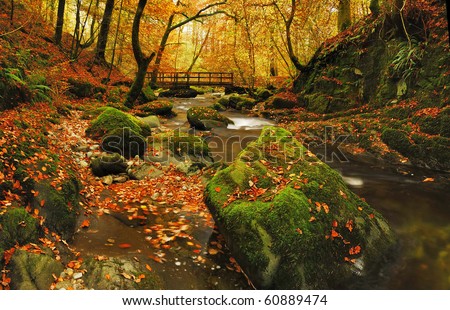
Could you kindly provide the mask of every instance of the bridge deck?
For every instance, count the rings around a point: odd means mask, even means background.
[[[157,79],[157,85],[160,86],[172,87],[173,86],[233,86],[234,78],[233,73],[217,72],[159,72]]]

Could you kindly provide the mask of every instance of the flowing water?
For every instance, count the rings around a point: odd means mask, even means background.
[[[369,164],[351,160],[346,162],[330,162],[329,165],[339,171],[350,188],[386,217],[399,238],[397,261],[389,270],[389,274],[381,275],[385,280],[380,287],[368,284],[367,288],[398,289],[450,289],[450,192],[435,182],[423,183],[424,178],[428,177],[429,171],[416,169],[401,173],[393,169],[383,167],[378,164]],[[152,267],[162,278],[167,289],[251,289],[243,273],[238,273],[231,257],[219,235],[211,227],[196,220],[195,216],[186,213],[181,209],[166,209],[162,206],[159,215],[151,219],[154,223],[173,221],[182,218],[187,219],[191,224],[190,234],[194,237],[193,241],[203,250],[194,256],[191,247],[183,240],[177,241],[164,258],[166,262],[157,265],[147,257],[155,254],[139,226],[132,227],[118,216],[103,216],[92,222],[90,230],[77,235],[75,245],[78,250],[87,253],[101,255],[134,257],[144,262],[152,262]],[[235,122],[227,128],[215,128],[206,138],[216,159],[231,161],[246,144],[257,138],[263,126],[274,125],[272,121],[255,117],[251,117],[241,113],[228,111],[222,113]],[[185,111],[194,106],[207,106],[213,103],[211,99],[197,98],[195,99],[176,99],[174,110],[178,116],[163,122],[164,126],[175,129],[180,127],[189,132]],[[133,249],[121,249],[107,242],[106,239],[113,239],[116,244],[133,240],[134,245]],[[211,254],[210,250],[211,243],[216,246]],[[220,244],[219,254],[215,249]],[[323,151],[317,150],[319,154]]]

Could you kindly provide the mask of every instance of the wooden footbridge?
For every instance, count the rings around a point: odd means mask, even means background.
[[[233,86],[234,80],[233,73],[221,72],[159,72],[157,78],[156,84],[161,87],[167,87],[190,86],[213,86],[222,87]]]

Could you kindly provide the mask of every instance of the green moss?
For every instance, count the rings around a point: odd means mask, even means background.
[[[0,236],[0,247],[5,248],[10,248],[17,244],[22,245],[26,244],[30,242],[36,242],[40,233],[37,219],[33,218],[24,208],[14,208],[9,210],[0,217],[0,227],[2,228]]]
[[[210,209],[233,254],[252,280],[258,287],[283,289],[347,287],[357,280],[344,258],[349,256],[349,250],[352,246],[359,245],[365,250],[364,255],[373,259],[373,265],[367,266],[368,270],[383,261],[394,241],[393,235],[381,215],[374,210],[347,188],[340,175],[310,153],[288,132],[281,128],[265,127],[259,138],[247,147],[230,166],[218,172],[207,185],[205,193],[207,205]],[[331,230],[337,231],[341,238],[331,237]],[[346,229],[345,224],[352,219],[352,229]],[[381,222],[370,220],[370,214]],[[255,198],[255,190],[260,192]]]
[[[139,116],[158,115],[170,115],[172,112],[173,106],[173,102],[168,100],[158,100],[150,102],[149,102],[145,104],[137,106],[136,109],[139,112],[135,113]]]
[[[408,138],[406,132],[400,130],[392,129],[388,129],[390,128],[383,130],[381,137],[381,138],[385,144],[386,143],[391,148],[396,150],[407,157],[410,153],[411,143]]]
[[[205,107],[193,107],[188,110],[187,114],[187,118],[191,126],[197,129],[202,130],[207,130],[211,129],[210,123],[212,123],[216,126],[225,126],[232,123],[232,121],[226,117],[222,115],[215,110],[211,108]]]
[[[157,100],[157,96],[154,93],[153,88],[152,90],[151,86],[147,86],[142,89],[142,92],[145,98],[145,101],[148,102]]]
[[[79,209],[79,198],[80,184],[75,177],[71,177],[70,179],[64,182],[59,190],[55,188],[45,181],[35,184],[35,191],[39,193],[37,196],[32,198],[32,206],[35,208],[40,209],[40,214],[44,216],[45,220],[44,224],[50,229],[60,234],[67,239],[71,238],[76,228],[76,221]],[[44,202],[42,207],[41,205],[43,200]]]
[[[86,131],[87,135],[94,138],[100,138],[116,129],[125,128],[129,128],[133,131],[143,136],[147,136],[151,134],[151,129],[136,118],[131,115],[110,107],[106,107],[102,113],[94,120]]]
[[[152,143],[161,143],[167,149],[171,150],[174,154],[181,155],[187,154],[197,156],[209,156],[209,149],[207,143],[200,137],[183,133],[178,130],[168,134],[160,134],[150,138]]]
[[[68,92],[78,98],[84,98],[91,97],[95,94],[94,89],[94,85],[86,81],[72,78],[68,78],[69,87]]]
[[[216,102],[209,107],[217,111],[221,112],[226,110],[226,107],[219,102]]]
[[[112,152],[117,153],[127,158],[133,158],[137,155],[142,158],[146,150],[147,146],[147,142],[145,138],[141,135],[134,131],[129,128],[118,128],[113,130],[104,136],[102,140],[102,149],[108,152]]]

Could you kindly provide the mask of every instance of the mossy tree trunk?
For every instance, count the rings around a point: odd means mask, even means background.
[[[351,24],[351,4],[350,0],[339,0],[338,15],[338,30],[342,32],[343,31],[348,28]]]
[[[97,44],[95,57],[96,61],[101,62],[106,62],[105,57],[105,53],[107,42],[110,27],[115,1],[113,0],[107,0],[102,20],[99,34]]]
[[[135,79],[126,99],[125,106],[132,107],[141,93],[145,80],[146,74],[150,63],[153,59],[157,53],[153,52],[150,56],[145,56],[141,49],[139,36],[140,28],[140,23],[145,7],[147,3],[147,0],[139,0],[137,10],[134,19],[132,29],[132,43],[133,53],[138,66],[138,71],[137,71]]]
[[[66,0],[59,0],[58,4],[57,19],[55,33],[55,42],[58,46],[59,45],[61,44],[62,36],[64,21],[65,4]]]

